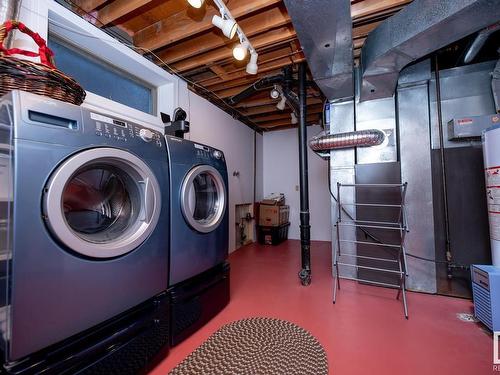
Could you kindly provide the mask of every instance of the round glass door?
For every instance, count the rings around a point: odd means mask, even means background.
[[[222,175],[214,168],[207,165],[202,165],[194,168],[189,172],[185,178],[181,191],[181,204],[182,212],[186,220],[192,228],[202,233],[209,233],[216,229],[219,225],[223,218],[226,207],[226,193]]]
[[[44,201],[44,213],[49,227],[54,235],[70,249],[84,255],[97,258],[116,257],[127,253],[138,247],[149,235],[156,225],[159,217],[161,201],[159,185],[154,175],[146,164],[134,155],[125,151],[109,148],[97,148],[79,153],[65,161],[53,174],[45,190]]]

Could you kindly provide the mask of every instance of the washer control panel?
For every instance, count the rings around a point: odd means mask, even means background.
[[[132,140],[140,140],[146,143],[149,143],[158,147],[162,147],[162,135],[161,133],[139,125],[99,114],[91,112],[90,117],[93,121],[95,128],[95,135],[121,142],[129,142]]]
[[[218,150],[213,149],[207,146],[194,143],[194,146],[196,150],[196,155],[199,157],[203,159],[212,159],[224,161],[224,156],[222,152]]]

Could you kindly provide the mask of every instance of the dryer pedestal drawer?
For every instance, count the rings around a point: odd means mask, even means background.
[[[216,315],[228,304],[230,297],[230,268],[228,263],[224,263],[196,277],[175,286],[170,289],[171,300],[170,304],[171,310],[170,316],[171,320],[171,335],[170,342],[172,346],[177,345],[205,324]]]

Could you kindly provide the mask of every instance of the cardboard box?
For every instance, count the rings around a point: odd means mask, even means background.
[[[263,199],[260,203],[266,205],[285,205],[285,195],[282,193],[273,193]]]
[[[289,205],[283,205],[279,206],[275,205],[267,205],[261,204],[259,211],[259,226],[278,226],[289,222]]]

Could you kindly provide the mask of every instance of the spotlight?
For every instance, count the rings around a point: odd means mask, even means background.
[[[187,0],[190,5],[195,8],[201,8],[202,4],[203,6],[204,0]]]
[[[285,109],[286,103],[286,97],[284,96],[282,96],[282,98],[280,102],[278,103],[276,107],[280,110],[283,111]]]
[[[238,27],[238,26],[235,20],[231,19],[225,19],[219,16],[215,15],[214,15],[212,19],[212,24],[222,30],[223,33],[227,38],[232,39],[235,35],[237,31]]]
[[[277,99],[279,98],[281,94],[277,87],[275,86],[270,92],[270,97],[273,99]]]
[[[251,55],[249,63],[247,64],[246,71],[249,74],[253,74],[253,75],[257,74],[258,70],[257,59],[258,61],[258,55],[254,50],[252,53],[251,51]]]
[[[236,45],[233,49],[233,56],[236,60],[241,61],[245,59],[247,55],[248,51],[248,44],[247,42],[243,42]]]

